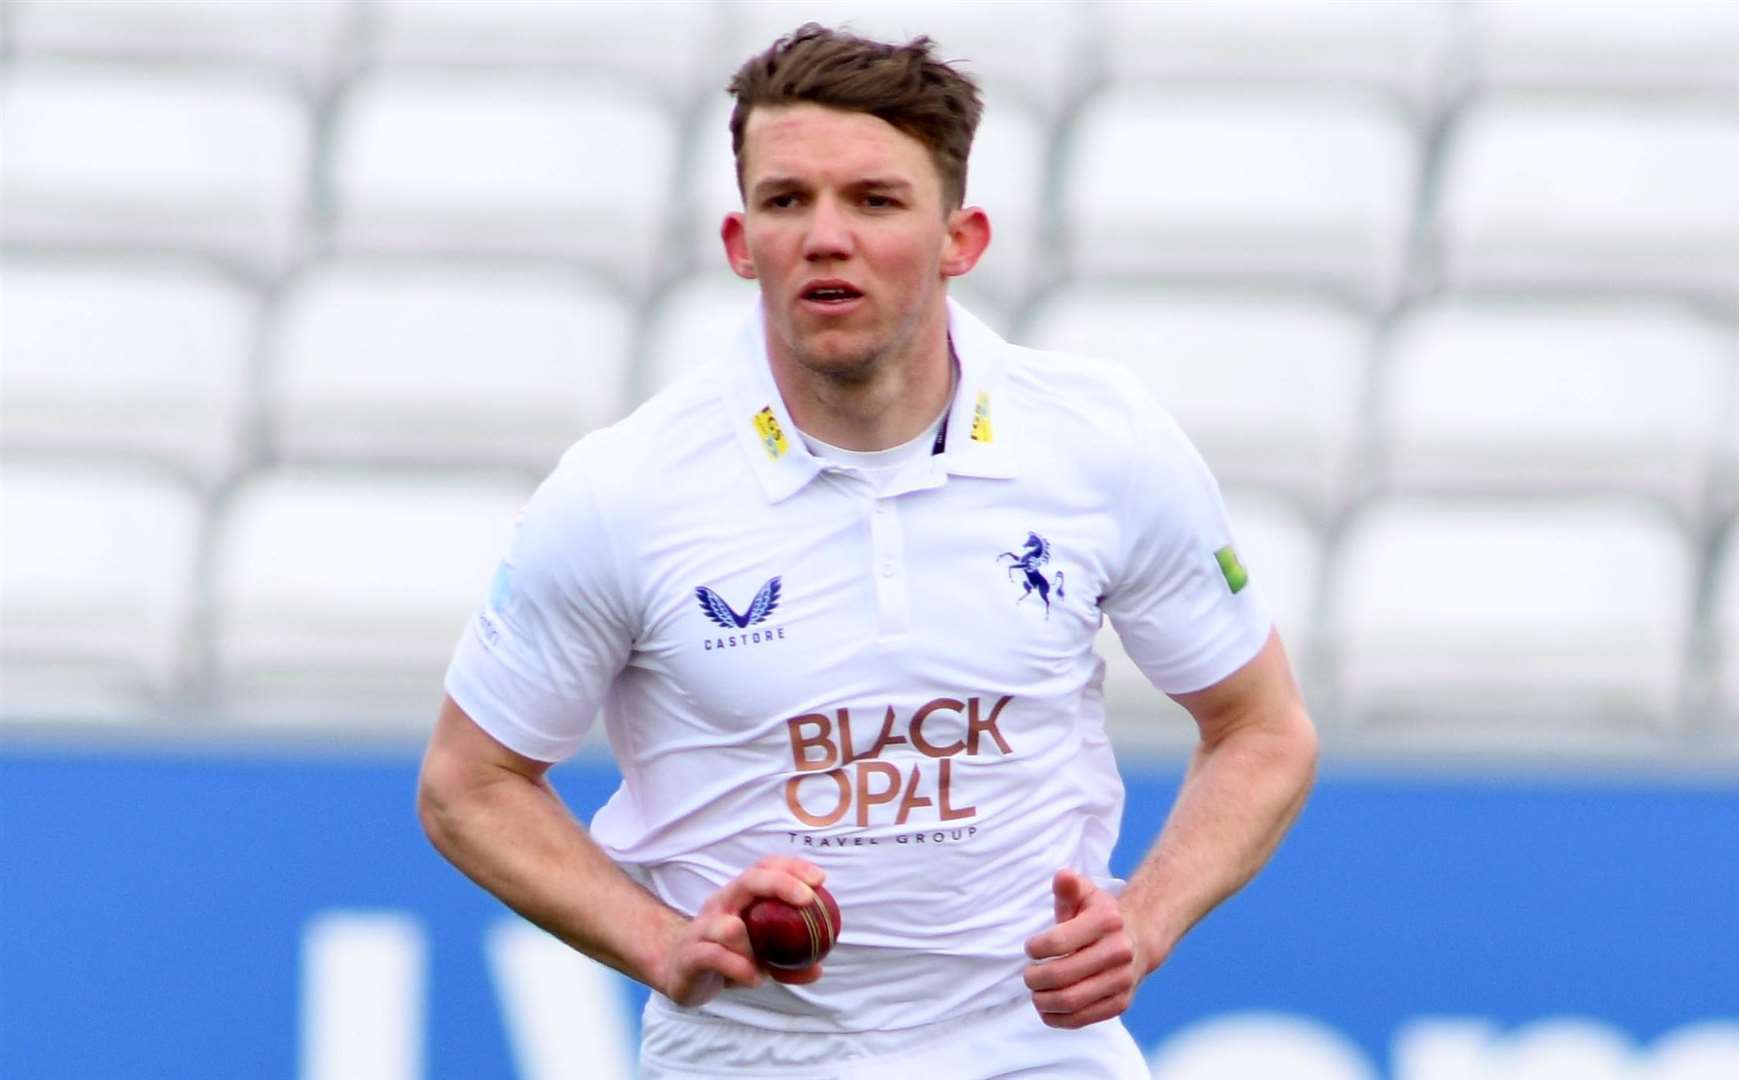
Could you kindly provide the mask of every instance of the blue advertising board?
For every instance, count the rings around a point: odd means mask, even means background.
[[[425,841],[413,815],[414,752],[343,756],[238,750],[87,750],[20,745],[0,748],[0,1075],[24,1078],[426,1077],[435,1080],[628,1076],[643,990],[531,930],[446,864]],[[1315,1080],[1453,1080],[1460,1077],[1710,1080],[1739,1074],[1739,782],[1360,774],[1329,767],[1294,833],[1258,880],[1205,921],[1142,990],[1126,1021],[1165,1080],[1278,1075]],[[1156,831],[1176,790],[1177,764],[1131,767],[1127,816],[1113,870],[1126,874]],[[551,774],[570,806],[587,817],[616,785],[612,768],[598,761],[569,764]]]

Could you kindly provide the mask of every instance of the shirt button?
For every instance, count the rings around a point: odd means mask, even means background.
[[[894,576],[896,572],[896,568],[893,562],[882,562],[880,569],[881,575],[885,578],[890,578]]]

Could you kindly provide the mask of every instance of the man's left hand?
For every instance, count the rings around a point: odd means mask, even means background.
[[[1052,880],[1057,925],[1027,940],[1026,952],[1033,961],[1025,969],[1025,981],[1040,1017],[1048,1026],[1073,1029],[1117,1017],[1127,1010],[1141,977],[1146,973],[1138,942],[1126,928],[1118,899],[1073,870],[1060,870]]]

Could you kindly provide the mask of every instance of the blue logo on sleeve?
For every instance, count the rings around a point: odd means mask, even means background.
[[[781,577],[775,576],[765,583],[754,598],[745,614],[740,615],[716,592],[704,585],[696,588],[696,594],[703,611],[712,622],[725,629],[744,629],[763,622],[776,610],[780,599]]]

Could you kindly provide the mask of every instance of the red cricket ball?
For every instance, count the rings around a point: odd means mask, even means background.
[[[777,898],[762,898],[751,904],[742,914],[755,956],[767,967],[789,970],[801,970],[821,962],[837,939],[841,926],[840,912],[836,901],[824,887],[816,886],[813,890],[816,898],[802,909]]]

